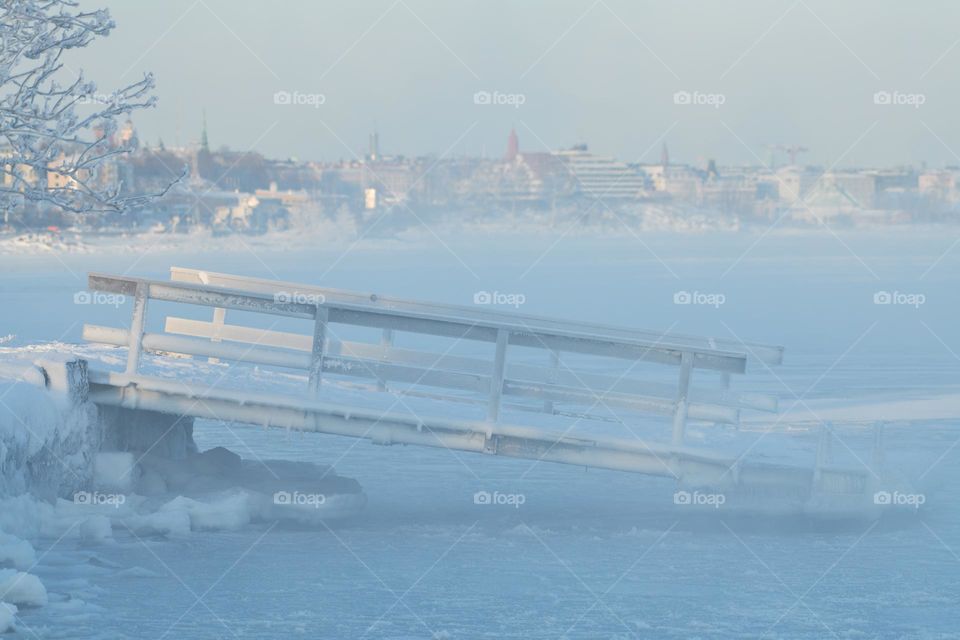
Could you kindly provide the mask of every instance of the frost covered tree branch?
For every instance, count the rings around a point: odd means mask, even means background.
[[[162,194],[125,194],[120,179],[111,179],[103,172],[112,157],[134,150],[129,141],[114,143],[118,117],[156,105],[153,75],[148,73],[138,81],[107,94],[99,93],[96,84],[85,79],[82,71],[74,73],[62,60],[66,51],[86,47],[97,38],[107,36],[115,25],[106,10],[80,11],[75,0],[3,0],[0,4],[0,182],[0,204],[7,210],[25,202],[49,203],[71,212],[120,211],[146,203]]]

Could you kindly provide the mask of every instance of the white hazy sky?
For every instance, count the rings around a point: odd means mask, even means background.
[[[827,165],[960,164],[960,92],[954,79],[960,59],[960,3],[935,0],[919,3],[884,0],[797,0],[636,2],[629,0],[276,0],[272,2],[225,0],[83,0],[83,7],[109,7],[118,27],[110,37],[68,61],[83,67],[105,92],[149,69],[157,75],[160,105],[136,120],[141,136],[153,143],[161,136],[167,144],[197,140],[205,107],[213,147],[253,148],[270,156],[331,160],[364,153],[368,133],[377,124],[383,153],[503,154],[510,126],[517,127],[522,149],[539,151],[585,142],[594,150],[629,160],[656,161],[665,137],[673,160],[690,162],[749,163],[769,160],[768,144],[799,144],[810,148],[805,161]],[[674,104],[675,91],[723,94],[721,107]],[[474,93],[482,90],[523,95],[523,105],[474,105]],[[873,104],[876,91],[923,94],[922,106]],[[275,91],[324,95],[323,106],[273,104]]]

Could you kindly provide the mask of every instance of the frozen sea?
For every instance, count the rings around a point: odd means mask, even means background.
[[[112,541],[94,545],[53,539],[35,541],[40,563],[33,569],[52,595],[49,606],[21,611],[18,638],[960,638],[960,359],[959,229],[787,232],[698,235],[651,234],[588,238],[559,235],[418,238],[400,242],[323,243],[280,249],[264,243],[226,247],[185,240],[182,247],[105,243],[84,253],[0,255],[1,333],[5,348],[47,341],[79,342],[82,322],[119,326],[128,312],[105,305],[75,305],[89,270],[164,277],[171,264],[468,305],[479,290],[523,294],[523,312],[785,345],[787,360],[772,373],[756,367],[735,387],[774,393],[799,423],[820,415],[837,419],[838,433],[853,451],[870,454],[864,434],[843,430],[843,421],[887,419],[887,461],[925,495],[924,508],[868,521],[831,522],[745,517],[722,512],[690,515],[672,504],[673,483],[655,478],[409,447],[380,447],[341,438],[198,421],[195,436],[202,449],[223,445],[248,458],[301,460],[334,465],[339,473],[361,481],[370,502],[357,517],[311,528],[261,523],[231,532],[197,532],[186,538],[138,537],[116,529]],[[524,494],[522,507],[473,504],[477,490]],[[676,305],[673,296],[682,291],[723,295],[723,305]],[[882,292],[912,296],[913,304],[875,304]],[[813,454],[814,435],[791,436]],[[739,433],[746,445],[761,434]]]

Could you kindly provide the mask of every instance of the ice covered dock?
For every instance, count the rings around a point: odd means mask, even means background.
[[[688,443],[688,423],[738,424],[741,411],[777,412],[776,397],[733,389],[731,378],[745,372],[749,364],[771,367],[783,362],[781,347],[544,318],[496,310],[483,304],[470,307],[420,302],[299,284],[173,267],[169,281],[94,273],[88,276],[91,291],[132,297],[133,309],[128,328],[85,325],[83,335],[90,342],[126,348],[126,367],[121,371],[92,366],[83,378],[96,405],[172,417],[188,416],[364,438],[381,445],[407,444],[672,477],[687,486],[708,486],[746,495],[773,490],[790,497],[784,508],[800,511],[827,501],[861,502],[876,489],[867,469],[834,467],[827,456],[818,454],[809,466],[752,462],[742,456]],[[205,379],[199,365],[207,361],[276,370],[301,381],[301,389],[259,390],[219,388],[217,379]],[[576,423],[599,414],[622,424],[634,437],[611,437],[576,433]],[[177,360],[184,379],[144,373],[143,358]],[[427,399],[439,406],[473,406],[474,417],[409,407],[409,398]],[[334,401],[327,388],[349,382],[359,391],[351,402]],[[557,414],[575,418],[565,431],[550,428],[546,419]],[[385,409],[363,399],[377,396],[396,399]],[[649,437],[641,422],[662,426],[662,437]],[[468,355],[453,352],[459,346],[471,347]],[[165,309],[172,313],[160,319],[154,314]]]

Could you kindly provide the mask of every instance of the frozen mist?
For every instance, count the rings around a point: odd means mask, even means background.
[[[809,637],[946,638],[955,635],[960,521],[956,516],[957,360],[946,346],[957,345],[952,255],[922,281],[925,303],[918,308],[874,305],[877,290],[901,291],[950,245],[939,233],[843,235],[879,280],[829,234],[774,234],[723,275],[751,242],[746,237],[654,236],[647,239],[664,265],[632,240],[569,239],[519,279],[555,238],[516,243],[508,237],[466,244],[446,239],[478,277],[436,244],[362,248],[335,264],[340,252],[325,248],[260,254],[269,270],[243,251],[223,251],[211,266],[206,246],[144,255],[136,273],[162,278],[170,264],[214,267],[218,270],[467,305],[478,289],[524,294],[524,312],[642,327],[748,338],[786,345],[786,361],[774,374],[755,368],[736,387],[779,395],[783,429],[766,436],[757,427],[776,418],[746,415],[742,429],[697,426],[692,437],[754,446],[761,456],[812,459],[817,444],[811,421],[832,419],[843,444],[833,444],[839,460],[869,456],[870,436],[854,422],[885,420],[886,459],[925,500],[921,508],[885,511],[879,520],[768,518],[714,510],[688,512],[674,503],[675,483],[665,479],[412,447],[375,447],[361,441],[197,419],[181,451],[234,451],[170,470],[142,469],[163,476],[167,491],[139,489],[123,505],[102,504],[94,514],[46,486],[37,498],[16,497],[28,483],[26,459],[42,450],[78,456],[75,469],[85,469],[82,441],[56,421],[64,407],[49,405],[22,383],[3,387],[4,495],[0,517],[0,584],[14,584],[3,611],[19,638],[224,637],[436,638],[477,637],[655,638]],[[80,322],[110,324],[128,312],[105,305],[74,305],[87,271],[120,271],[129,260],[106,251],[61,257],[77,279],[40,256],[3,257],[3,294],[8,301],[0,357],[5,362],[65,352],[104,358],[114,357],[80,345]],[[265,469],[310,473],[327,465],[361,485],[367,506],[348,518],[277,520],[256,498],[258,486],[277,482]],[[679,290],[725,293],[720,307],[675,306],[672,295]],[[227,380],[239,388],[259,389],[284,382],[252,369]],[[478,490],[523,496],[522,504],[474,504]],[[101,477],[124,477],[106,461]],[[216,469],[200,483],[200,465]]]

